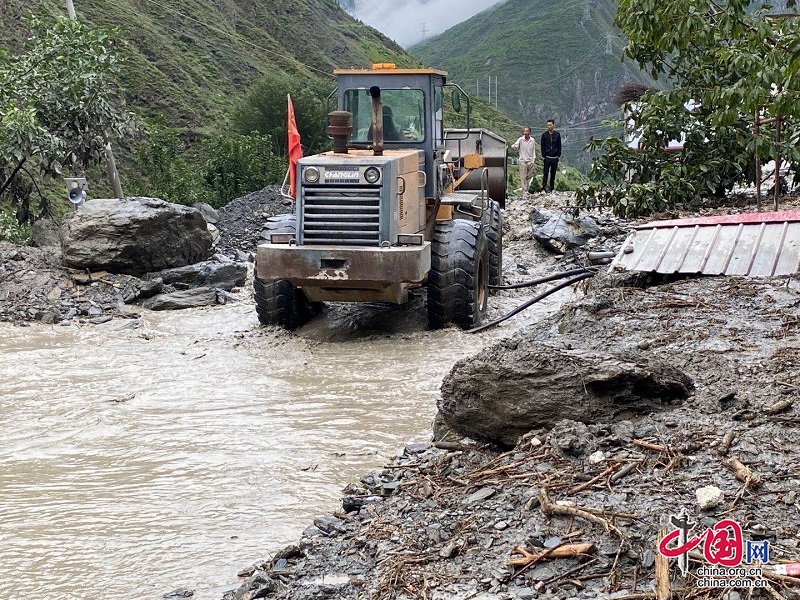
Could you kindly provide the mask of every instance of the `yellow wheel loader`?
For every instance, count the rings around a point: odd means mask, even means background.
[[[336,70],[338,109],[328,115],[328,132],[334,141],[332,151],[299,159],[296,172],[297,194],[293,213],[271,218],[268,223],[269,240],[257,247],[254,286],[258,317],[262,324],[296,328],[310,318],[324,302],[407,302],[409,289],[427,285],[429,326],[436,329],[452,322],[465,330],[479,325],[485,316],[489,285],[502,284],[502,208],[506,198],[506,141],[489,131],[469,127],[469,99],[459,86],[447,83],[445,72],[431,68],[399,69],[390,64],[376,64],[370,69]],[[453,108],[460,114],[464,98],[466,105],[465,128],[445,129],[443,120],[446,91]]]

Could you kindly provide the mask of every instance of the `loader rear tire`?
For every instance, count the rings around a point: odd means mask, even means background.
[[[469,329],[481,324],[487,310],[487,291],[489,259],[486,234],[482,223],[463,219],[457,219],[437,223],[432,242],[432,264],[428,280],[428,308],[429,328],[434,329],[440,328],[451,322],[463,329]]]
[[[488,207],[483,216],[483,221],[487,239],[488,247],[489,264],[488,269],[488,284],[495,286],[503,284],[502,254],[503,249],[502,230],[502,215],[500,211],[500,206],[497,201],[491,200]]]
[[[311,303],[304,292],[287,280],[265,280],[254,276],[254,296],[258,318],[261,324],[267,326],[279,326],[288,329],[296,329],[304,324],[322,309],[321,303]],[[268,218],[265,229],[272,233],[296,233],[296,216],[284,214]]]

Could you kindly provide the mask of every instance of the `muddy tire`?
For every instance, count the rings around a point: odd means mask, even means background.
[[[267,281],[254,277],[254,295],[259,322],[263,325],[274,325],[290,329],[295,329],[301,326],[319,312],[319,304],[309,302],[304,292],[286,280]]]
[[[488,285],[503,285],[502,256],[503,243],[502,238],[502,216],[500,210],[500,206],[498,202],[490,200],[488,209],[484,211],[483,220],[484,227],[487,239],[489,260],[488,265]]]
[[[428,280],[428,308],[429,328],[434,329],[440,328],[451,322],[463,329],[469,329],[481,324],[486,313],[489,258],[486,235],[482,223],[459,219],[437,223],[432,242],[432,264]]]
[[[286,280],[265,280],[254,276],[254,296],[258,318],[260,323],[267,326],[279,326],[289,329],[296,329],[305,323],[321,310],[321,303],[313,303],[309,302],[304,292]],[[279,215],[268,218],[265,228],[268,232],[277,233],[296,233],[296,217],[292,215]]]

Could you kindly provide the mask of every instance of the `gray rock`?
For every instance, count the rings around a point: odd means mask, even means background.
[[[124,200],[95,200],[88,202],[65,218],[61,228],[61,242],[64,264],[71,268],[94,271],[101,270],[138,276],[145,273],[182,266],[209,258],[212,239],[202,215],[196,209],[151,198],[132,198]]]
[[[54,220],[47,218],[43,218],[34,222],[31,229],[31,245],[39,247],[56,247],[60,246],[61,241],[59,233],[59,227]]]
[[[533,237],[548,250],[561,254],[568,250],[578,248],[586,244],[588,240],[599,235],[600,231],[596,220],[590,216],[573,217],[567,213],[557,212],[551,215],[547,222],[541,225],[541,214],[531,215],[533,230]]]
[[[94,317],[88,320],[89,323],[96,325],[102,324],[110,321],[113,319],[113,315],[106,314],[105,315]]]
[[[222,289],[217,289],[217,303],[221,305],[225,305],[229,302],[238,302],[239,299],[234,295]]]
[[[243,583],[235,592],[233,596],[234,600],[252,600],[256,598],[262,598],[268,596],[277,589],[277,583],[265,572],[259,569]]]
[[[461,435],[509,446],[513,445],[519,436],[538,427],[549,427],[563,418],[588,423],[650,412],[670,406],[686,398],[693,388],[693,382],[685,373],[667,364],[628,360],[624,356],[549,347],[530,339],[512,339],[502,341],[473,357],[459,361],[443,381],[438,407],[443,420]]]
[[[194,596],[194,591],[190,589],[186,588],[179,588],[163,595],[163,598],[167,599],[178,598],[188,598]]]
[[[150,298],[158,294],[163,290],[164,284],[163,279],[157,277],[140,280],[138,299],[145,299]]]
[[[210,224],[214,224],[218,223],[220,218],[218,212],[210,205],[204,202],[197,202],[192,206],[199,210],[206,222]]]
[[[343,521],[335,517],[320,517],[315,519],[314,520],[314,525],[321,531],[330,535],[334,535],[343,531]]]
[[[164,270],[148,274],[146,278],[160,278],[166,286],[178,283],[186,284],[190,287],[214,287],[228,291],[235,287],[242,287],[246,281],[247,267],[245,263],[237,263],[229,260],[224,264],[213,261],[206,261],[184,266]]]
[[[490,498],[495,495],[496,491],[493,487],[484,487],[473,493],[464,499],[463,502],[466,504],[470,504],[480,502]]]
[[[164,294],[159,294],[147,300],[143,303],[143,307],[153,311],[166,310],[177,310],[217,304],[217,291],[213,288],[201,287]]]

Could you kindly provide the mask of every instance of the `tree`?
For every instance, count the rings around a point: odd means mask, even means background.
[[[81,170],[101,161],[106,142],[130,138],[136,132],[137,122],[132,113],[127,112],[117,82],[122,64],[118,51],[119,41],[117,30],[92,27],[63,17],[51,21],[38,17],[30,17],[31,36],[24,42],[23,51],[16,55],[0,56],[0,196],[21,172],[29,172],[26,166],[34,166],[44,177],[59,176],[65,168],[70,171]],[[21,221],[32,220],[27,199],[23,198],[17,214]]]
[[[144,175],[144,180],[131,182],[128,187],[136,194],[154,196],[167,201],[188,205],[201,201],[218,208],[245,194],[282,181],[287,166],[285,160],[272,153],[272,141],[269,136],[254,134],[245,136],[232,133],[221,135],[211,135],[196,139],[196,132],[188,135],[178,130],[154,126],[137,146],[134,153],[137,165]]]
[[[602,153],[594,162],[590,175],[592,181],[579,192],[579,206],[587,206],[597,201],[612,207],[618,214],[635,215],[671,207],[678,203],[723,196],[738,181],[753,177],[751,166],[756,153],[765,161],[778,155],[794,163],[800,160],[796,143],[800,113],[799,75],[800,65],[800,24],[795,18],[769,16],[770,4],[751,10],[749,0],[619,0],[615,23],[629,39],[624,53],[657,78],[668,81],[672,88],[666,91],[650,90],[638,102],[628,105],[629,121],[618,125],[631,127],[642,135],[639,150],[630,149],[618,139],[591,140],[588,150]],[[664,152],[667,142],[685,136],[684,151],[679,154]],[[753,136],[755,115],[766,120],[776,119],[757,136]],[[778,127],[785,135],[775,135]]]
[[[291,95],[304,152],[307,155],[322,151],[329,144],[326,132],[327,98],[331,90],[320,81],[296,78],[288,75],[279,74],[266,76],[255,83],[235,109],[232,119],[234,129],[239,133],[245,135],[255,132],[270,136],[273,142],[273,152],[279,156],[287,155],[287,93]]]

